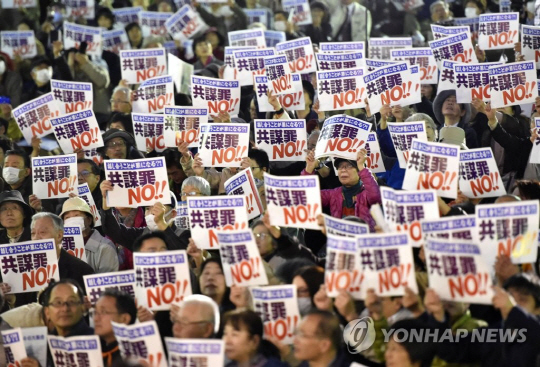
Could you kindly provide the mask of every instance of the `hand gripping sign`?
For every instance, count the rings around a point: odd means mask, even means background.
[[[388,123],[388,128],[392,141],[395,150],[398,158],[399,167],[403,169],[407,168],[407,162],[409,158],[411,146],[413,139],[416,139],[427,142],[427,135],[425,129],[425,121],[418,121],[420,122],[400,123]]]
[[[133,112],[138,113],[163,113],[165,106],[172,105],[174,102],[174,88],[172,76],[168,75],[147,79],[141,83],[138,89],[133,92],[132,97]]]
[[[481,14],[479,18],[478,46],[483,50],[493,50],[511,48],[519,41],[519,12],[514,13],[484,14]]]
[[[403,186],[403,190],[412,190],[435,189],[438,196],[449,198],[457,198],[459,162],[459,147],[447,144],[430,142],[423,142],[415,138],[412,143],[410,156],[407,165]]]
[[[316,58],[319,70],[322,71],[336,70],[347,69],[356,69],[364,67],[364,55],[363,51],[356,51],[358,52],[334,53],[315,53]]]
[[[492,289],[490,265],[485,259],[483,250],[484,246],[465,241],[456,242],[439,239],[428,239],[424,248],[428,273],[429,284],[437,284],[436,289],[438,294],[442,300],[457,302],[462,302],[482,304],[491,304],[493,295]]]
[[[219,251],[223,266],[223,270],[227,286],[253,286],[268,285],[268,280],[264,265],[252,232],[251,230],[237,230],[235,231],[217,231],[219,246]]]
[[[428,42],[433,52],[434,57],[440,67],[443,60],[449,60],[464,63],[478,63],[478,60],[474,51],[473,45],[472,45],[470,33],[461,33],[456,35],[447,37],[442,39]]]
[[[492,66],[501,65],[501,63],[481,63],[479,64],[458,64],[453,66],[453,70],[455,75],[455,80],[454,87],[456,91],[457,103],[471,103],[473,98],[478,98],[488,103],[491,99],[489,80],[489,68]]]
[[[141,11],[139,14],[140,24],[143,36],[144,37],[154,36],[158,36],[167,37],[167,29],[165,26],[165,24],[169,18],[174,14],[170,13],[165,13],[154,11]]]
[[[432,51],[429,47],[426,48],[415,48],[405,49],[391,50],[391,59],[394,61],[408,61],[412,67],[412,65],[418,65],[420,68],[420,81],[424,84],[438,84],[438,67]]]
[[[498,255],[505,255],[511,257],[513,263],[517,264],[526,263],[533,263],[536,261],[538,248],[539,216],[539,205],[538,201],[523,201],[518,202],[499,204],[489,204],[480,206],[477,210],[476,215],[478,235],[478,239],[482,250],[482,255],[490,267],[493,266]]]
[[[394,296],[399,296],[403,295],[405,291],[405,286],[411,288],[414,293],[418,294],[417,284],[415,277],[414,263],[412,249],[410,245],[406,234],[392,234],[369,234],[356,237],[357,245],[357,252],[360,258],[360,264],[363,277],[363,286],[360,290],[364,299],[368,288],[373,287],[377,295],[381,297]]]
[[[364,72],[363,68],[356,69],[318,72],[317,73],[318,89],[317,87],[318,99],[320,104],[319,111],[330,111],[352,109],[365,107],[365,90],[363,78]]]
[[[72,153],[76,150],[89,150],[95,148],[103,147],[103,141],[99,126],[93,111],[89,109],[80,112],[76,112],[60,117],[51,119],[51,123],[54,129],[55,136],[60,145],[61,149],[66,153]]]
[[[164,157],[152,158],[129,160],[109,160],[105,162],[105,173],[107,178],[113,186],[113,190],[107,193],[107,204],[111,207],[129,207],[150,206],[157,202],[161,202],[165,205],[170,205],[171,201],[169,191],[169,185]]]
[[[254,28],[256,29],[241,30],[237,31],[228,32],[229,45],[232,47],[241,46],[253,46],[257,48],[266,48],[265,34],[263,30]]]
[[[284,94],[294,92],[295,89],[292,83],[292,74],[288,63],[286,57],[282,55],[267,57],[264,60],[266,76],[270,90],[275,94]]]
[[[184,297],[192,294],[192,290],[191,285],[187,254],[185,250],[177,250],[164,252],[148,253],[134,252],[133,259],[135,274],[135,296],[139,304],[153,311],[169,310],[172,304],[177,304],[183,301]]]
[[[498,66],[489,67],[491,102],[491,108],[501,108],[517,104],[524,105],[522,104],[534,103],[538,93],[538,85],[536,77],[536,69],[534,61],[526,61],[507,64]]]
[[[285,54],[291,70],[291,72],[304,74],[318,71],[317,70],[316,63],[314,56],[313,47],[309,37],[306,37],[280,43],[276,45],[276,50],[278,54]]]
[[[2,330],[1,334],[3,341],[3,349],[4,349],[7,367],[17,367],[21,365],[21,360],[27,357],[26,349],[25,347],[21,328],[15,328],[7,330]]]
[[[97,208],[91,192],[87,183],[83,183],[85,184],[79,185],[77,187],[78,196],[80,197],[87,202],[94,217],[95,227],[97,227],[101,226],[101,218],[99,212]]]
[[[152,151],[161,152],[166,149],[163,130],[164,128],[164,115],[148,114],[142,114],[132,113],[135,139],[138,150],[142,151],[146,153]]]
[[[326,233],[334,236],[345,237],[355,237],[358,235],[369,233],[369,227],[367,224],[354,222],[352,221],[335,218],[325,214],[323,214]]]
[[[440,26],[442,25],[431,24],[431,28],[434,40],[437,40],[458,34],[470,32],[470,30],[469,26]]]
[[[292,13],[292,23],[300,26],[305,25],[312,25],[312,18],[310,4],[308,0],[283,0],[282,5],[284,11],[288,13]]]
[[[477,238],[476,218],[472,216],[455,216],[453,217],[449,217],[431,220],[421,220],[422,231],[424,238],[424,242],[428,239],[450,239],[456,241],[473,241],[473,243],[478,243]]]
[[[256,120],[254,125],[255,131],[255,141],[258,148],[265,151],[268,155],[271,161],[299,161],[304,160],[306,155],[305,150],[307,146],[307,142],[306,121],[302,119],[298,120],[288,120],[284,121],[276,120]]]
[[[54,132],[50,121],[51,117],[58,117],[61,113],[61,108],[53,96],[52,92],[20,105],[12,111],[14,118],[26,141],[30,144],[34,136],[40,138]]]
[[[342,289],[346,291],[355,299],[360,299],[361,295],[361,290],[364,278],[361,270],[360,261],[356,238],[339,237],[331,234],[327,234],[327,251],[325,271],[325,286],[328,297],[337,297]]]
[[[418,76],[413,74],[410,66],[405,62],[401,62],[396,64],[377,69],[363,77],[369,105],[372,111],[379,111],[382,105],[390,104],[392,106],[400,105],[405,106],[421,102],[420,83]]]
[[[154,48],[156,49],[151,49],[127,51],[121,50],[120,52],[120,56],[122,79],[127,81],[130,84],[138,84],[148,79],[153,78],[167,74],[167,62],[165,49],[161,48]]]
[[[204,339],[180,339],[169,337],[165,337],[165,342],[168,353],[168,359],[169,367],[192,366],[220,366],[224,365],[224,349],[225,351],[224,341],[220,340]]]
[[[64,229],[62,241],[62,247],[71,255],[87,263],[88,263],[82,231],[80,226],[71,226],[69,227],[65,226]]]
[[[18,56],[23,59],[33,58],[37,55],[36,44],[35,38],[34,31],[0,31],[0,36],[2,40],[1,47],[2,52],[6,53],[12,59]]]
[[[102,28],[81,25],[73,23],[65,22],[63,24],[64,34],[63,41],[64,45],[64,49],[79,48],[82,42],[87,42],[86,54],[100,58],[101,58],[103,48],[102,35]]]
[[[365,42],[361,41],[362,42],[321,42],[319,45],[319,52],[322,53],[336,54],[347,53],[353,53],[360,52],[365,58],[366,54]]]
[[[177,147],[180,141],[189,143],[189,147],[199,147],[199,130],[200,126],[208,122],[208,108],[195,108],[174,106],[176,107],[165,107],[164,125],[163,132],[165,147]]]
[[[235,230],[242,230],[248,228],[248,221],[246,207],[246,197],[243,195],[220,196],[200,198],[188,197],[188,211],[192,237],[199,249],[217,249],[219,244],[217,235],[217,231],[222,230],[232,231]]]
[[[537,69],[540,69],[540,27],[537,27],[525,25],[521,25],[522,29],[521,38],[521,53],[525,56],[525,60],[530,61],[534,61]]]
[[[336,115],[326,119],[317,142],[315,150],[315,158],[327,156],[339,157],[356,161],[357,155],[359,150],[363,149],[368,139],[369,133],[371,129],[371,123],[345,115]]]
[[[148,366],[155,367],[167,367],[167,361],[164,353],[160,334],[156,322],[152,320],[147,322],[138,323],[133,325],[128,325],[112,322],[113,329],[120,351],[123,360],[129,362],[139,363],[142,359]]]
[[[239,50],[233,51],[234,75],[234,79],[239,81],[242,86],[252,86],[254,83],[254,77],[260,75],[265,75],[265,58],[277,55],[273,48],[271,49],[257,49]],[[289,74],[291,72],[287,69]]]
[[[56,246],[53,240],[36,240],[0,246],[0,267],[2,274],[3,282],[10,284],[13,293],[23,293],[34,292],[39,290],[45,288],[52,279],[59,281],[58,259],[56,250]]]
[[[366,167],[369,168],[372,173],[379,173],[386,172],[381,152],[376,133],[369,133],[367,142],[364,148],[366,149],[367,153]]]
[[[255,183],[251,168],[248,168],[241,171],[227,180],[224,184],[225,192],[229,195],[244,195],[246,199],[248,219],[251,220],[259,216],[265,212],[260,198],[259,191]]]
[[[249,125],[244,123],[226,123],[222,124],[216,123],[202,125],[200,128],[200,144],[199,155],[205,167],[236,167],[240,166],[242,159],[247,156],[249,144]]]
[[[263,322],[264,326],[264,333],[265,337],[274,337],[284,344],[292,344],[293,340],[293,334],[297,327],[300,321],[300,316],[297,298],[297,290],[295,285],[279,285],[277,286],[251,287],[251,293],[253,301],[254,311],[259,315]]]
[[[196,76],[192,76],[192,91],[193,107],[198,108],[208,108],[209,115],[213,116],[225,111],[232,117],[238,116],[240,105],[240,85],[239,81],[231,80],[222,80],[214,78]]]
[[[392,50],[404,48],[409,48],[413,47],[412,41],[411,37],[390,38],[384,37],[386,38],[370,38],[368,43],[369,47],[369,52],[368,54],[370,59],[383,60],[390,60],[390,51]]]
[[[497,197],[507,194],[494,157],[491,148],[483,148],[460,151],[460,173],[459,188],[467,198],[472,198]]]
[[[105,290],[110,289],[116,289],[135,297],[135,270],[128,270],[123,271],[86,275],[83,276],[87,296],[88,295],[90,303],[93,305],[97,302]]]
[[[540,164],[540,118],[535,118],[534,122],[535,124],[536,139],[534,140],[533,145],[530,156],[529,161],[532,164]]]
[[[120,50],[130,50],[131,46],[125,29],[114,29],[116,30],[103,31],[102,35],[103,41],[103,49],[114,53],[118,55]]]
[[[78,111],[93,109],[93,90],[92,83],[78,82],[67,82],[53,79],[51,82],[51,89],[55,99],[58,103],[62,116],[71,113]]]
[[[294,90],[294,92],[287,94],[282,94],[277,96],[278,99],[283,108],[288,111],[305,110],[305,102],[303,88],[300,74],[292,74],[292,83]],[[274,112],[274,107],[268,103],[268,97],[267,93],[269,86],[268,80],[266,76],[255,76],[255,87],[257,100],[260,112]]]
[[[78,182],[77,157],[75,153],[67,155],[44,157],[38,157],[32,158],[32,181],[33,192],[39,199],[65,198],[69,197],[71,193],[76,194]]]
[[[384,216],[385,220],[393,231],[398,232],[406,232],[409,236],[411,245],[415,247],[420,247],[423,243],[423,238],[421,225],[421,221],[426,219],[433,220],[439,218],[438,199],[434,190],[409,191],[399,191],[386,187],[381,187],[382,204],[384,208]]]
[[[279,226],[320,230],[320,228],[317,223],[317,216],[322,213],[319,181],[317,176],[290,177],[274,176],[265,173],[264,175],[266,202],[267,200],[267,209],[270,215],[270,221],[272,225]]]
[[[207,29],[208,27],[197,12],[192,9],[190,5],[186,4],[179,9],[176,13],[168,18],[165,23],[165,26],[169,34],[175,39],[180,41],[194,37],[194,35]]]
[[[50,351],[55,367],[61,367],[71,365],[93,367],[103,367],[103,361],[100,338],[96,335],[91,335],[67,337],[65,338],[60,336],[48,335],[48,343]]]

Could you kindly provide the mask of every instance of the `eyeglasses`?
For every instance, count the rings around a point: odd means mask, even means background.
[[[256,240],[259,239],[264,239],[268,237],[270,235],[266,233],[254,233],[254,236]]]
[[[128,101],[124,101],[112,99],[110,99],[110,103],[113,104],[119,104],[123,103],[127,104],[131,103]]]
[[[206,323],[209,323],[209,321],[205,320],[188,322],[188,321],[177,320],[171,319],[172,322],[181,326],[182,327],[186,327],[190,325]]]
[[[66,306],[69,308],[74,308],[82,304],[82,302],[80,301],[69,301],[65,302],[59,301],[52,301],[54,302],[50,302],[48,305],[55,308],[61,308],[62,306]]]
[[[108,316],[118,314],[118,312],[108,311],[103,311],[95,310],[94,313],[95,316],[101,316],[106,315]]]
[[[200,194],[199,192],[195,191],[192,191],[188,192],[183,192],[182,191],[181,196],[199,196]]]
[[[120,147],[124,147],[126,146],[126,142],[122,140],[118,141],[116,141],[107,143],[105,146],[108,148]]]
[[[314,335],[310,335],[306,334],[301,331],[297,329],[298,330],[295,330],[293,334],[298,337],[303,338],[316,339],[314,338],[319,339],[320,337],[320,336],[316,334]]]
[[[262,167],[249,167],[252,169],[258,169],[256,168],[260,169]]]
[[[3,213],[9,211],[15,211],[22,212],[22,208],[17,205],[11,206],[3,205],[5,206],[0,207],[0,213]]]
[[[339,166],[338,169],[339,170],[348,170],[354,167],[350,164],[343,164]]]
[[[91,172],[86,170],[82,170],[84,171],[78,172],[78,175],[86,178],[87,177],[91,174],[93,173]]]

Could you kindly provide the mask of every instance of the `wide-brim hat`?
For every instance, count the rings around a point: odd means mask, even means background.
[[[441,128],[439,135],[439,142],[458,146],[462,149],[468,149],[466,145],[466,137],[465,132],[462,128],[456,127],[446,127]]]
[[[439,92],[433,102],[433,111],[440,125],[444,125],[445,120],[444,116],[442,112],[442,107],[444,102],[447,98],[451,96],[455,96],[456,94],[455,90],[447,90]],[[463,125],[469,121],[471,116],[471,108],[470,104],[466,103],[457,103],[464,107],[466,112],[461,118],[459,124]]]
[[[88,213],[92,219],[92,223],[95,224],[94,220],[94,216],[89,206],[85,200],[79,197],[73,197],[68,199],[64,202],[60,216],[63,219],[64,214],[71,211],[78,211]]]
[[[29,224],[34,213],[33,209],[25,202],[21,194],[18,190],[11,190],[9,191],[5,191],[0,194],[0,204],[7,202],[15,202],[21,205],[23,209],[24,217],[23,225],[26,226]]]

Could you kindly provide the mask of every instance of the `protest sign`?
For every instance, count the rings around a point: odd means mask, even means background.
[[[278,54],[285,54],[292,73],[299,73],[304,74],[318,71],[317,70],[316,61],[315,61],[313,48],[310,37],[305,37],[283,42],[276,45],[276,50]]]
[[[388,128],[397,157],[400,168],[406,169],[410,153],[410,149],[412,144],[413,139],[416,139],[427,142],[427,135],[425,129],[425,121],[417,121],[419,122],[399,123],[387,123]]]
[[[403,184],[403,190],[410,190],[435,189],[439,196],[447,198],[456,198],[458,185],[459,157],[459,146],[432,142],[424,142],[417,139],[413,139],[411,147]]]
[[[50,118],[59,116],[61,113],[61,108],[55,100],[52,92],[20,105],[12,110],[13,116],[26,141],[30,146],[33,136],[40,138],[54,132],[50,122]]]
[[[300,161],[304,160],[306,155],[305,150],[307,147],[307,140],[306,123],[305,119],[280,121],[281,120],[258,120],[257,118],[254,122],[255,133],[255,142],[258,148],[266,152],[271,161]]]
[[[368,74],[363,77],[368,101],[371,111],[379,111],[383,105],[389,104],[392,106],[400,105],[405,106],[421,102],[420,80],[419,75],[414,75],[411,68],[405,61],[399,63],[379,68]]]
[[[120,351],[123,360],[137,363],[141,360],[145,361],[149,366],[156,367],[167,367],[167,361],[164,353],[160,335],[156,322],[152,320],[147,322],[138,323],[133,325],[128,325],[112,322],[113,329]]]
[[[318,85],[317,91],[320,111],[328,111],[352,109],[365,107],[365,90],[363,78],[364,72],[363,68],[357,69],[316,72]]]
[[[368,288],[374,288],[376,293],[379,297],[396,296],[402,296],[405,292],[405,287],[409,287],[415,294],[419,294],[415,276],[413,254],[407,234],[394,234],[373,234],[361,235],[356,238],[358,248],[357,251],[360,257],[360,264],[362,271],[364,286],[359,289],[364,299]]]
[[[363,62],[364,56],[363,52],[332,53],[317,53],[315,54],[317,62],[318,68],[320,71],[363,68]]]
[[[96,7],[95,0],[65,0],[64,4],[66,11],[66,17],[73,19],[83,18],[89,20],[95,20],[95,9]]]
[[[182,40],[191,38],[198,33],[205,31],[208,27],[201,18],[198,12],[195,11],[190,5],[186,4],[179,9],[176,13],[168,18],[165,23],[165,26],[170,35],[176,40]]]
[[[249,21],[248,20],[249,25],[256,23],[261,23],[267,28],[271,28],[271,19],[273,19],[273,14],[269,9],[263,8],[256,8],[250,9],[244,8],[243,11],[246,15],[248,17]]]
[[[325,284],[327,296],[334,298],[338,296],[341,290],[345,290],[355,299],[360,299],[363,280],[364,278],[361,269],[356,237],[350,238],[344,237],[340,237],[327,233],[325,277]]]
[[[104,30],[102,34],[103,44],[103,49],[112,52],[118,55],[120,50],[130,50],[131,46],[125,29],[116,29],[114,30]]]
[[[369,227],[367,224],[341,219],[335,218],[325,214],[323,214],[324,220],[324,224],[326,229],[326,233],[334,236],[347,237],[355,237],[358,235],[369,233]]]
[[[63,236],[62,241],[62,245],[63,249],[67,251],[71,255],[87,263],[87,255],[85,249],[85,245],[83,236],[82,231],[80,226],[64,226]]]
[[[11,9],[30,8],[34,8],[38,6],[37,4],[37,0],[1,0],[1,5],[2,9]]]
[[[199,143],[199,130],[200,126],[208,122],[208,108],[195,108],[174,106],[176,107],[165,107],[163,134],[166,147],[177,147],[180,141],[189,143],[189,147],[198,147]]]
[[[521,42],[521,52],[524,56],[526,61],[535,61],[536,69],[540,69],[540,27],[529,26],[527,25],[522,25]]]
[[[502,63],[481,63],[479,64],[458,64],[453,66],[453,68],[455,79],[454,87],[456,91],[456,95],[457,103],[471,103],[473,98],[478,98],[488,103],[491,99],[489,81],[489,67],[499,65]]]
[[[53,240],[37,240],[5,245],[0,245],[0,268],[2,272],[3,282],[11,285],[11,293],[25,293],[38,291],[43,288],[46,288],[51,279],[59,281],[58,260],[56,246]]]
[[[370,38],[368,43],[369,47],[369,51],[368,54],[370,59],[383,60],[390,60],[390,51],[392,50],[404,48],[409,48],[413,47],[412,38],[410,37],[405,37],[391,38],[385,37],[383,38]]]
[[[139,6],[137,7],[113,8],[112,11],[115,17],[115,26],[119,29],[125,29],[126,26],[131,23],[139,23],[139,14],[143,9],[143,7]]]
[[[187,254],[185,250],[170,250],[165,253],[161,252],[149,253],[133,252],[133,260],[135,275],[135,297],[139,304],[153,311],[169,310],[171,305],[179,303],[183,301],[184,297],[192,294],[192,290],[188,262]]]
[[[97,149],[93,148],[94,149],[86,150],[84,152],[84,158],[93,160],[98,166],[102,165],[103,161],[103,157],[97,152]]]
[[[64,21],[63,26],[64,33],[63,36],[63,45],[65,50],[72,48],[78,48],[82,42],[86,42],[87,46],[85,54],[101,58],[103,48],[102,37],[102,28],[81,25]]]
[[[53,79],[51,82],[51,89],[55,100],[56,100],[62,116],[73,112],[92,109],[93,107],[93,90],[92,83],[80,82],[67,82]]]
[[[78,183],[78,179],[77,158],[76,154],[69,154],[67,155],[62,155],[43,157],[36,157],[31,159],[32,171],[32,184],[33,192],[39,199],[65,198],[69,197],[71,193],[75,194]]]
[[[235,68],[235,80],[239,80],[241,86],[250,86],[254,84],[253,80],[256,75],[265,75],[265,58],[269,56],[275,56],[275,49],[252,49],[250,50],[239,50],[233,51],[233,56]],[[289,73],[291,72],[287,69]]]
[[[240,85],[239,81],[231,80],[222,80],[214,78],[198,76],[191,76],[192,86],[193,108],[208,108],[208,112],[210,116],[218,115],[221,112],[227,112],[232,117],[238,116],[240,105]]]
[[[142,31],[143,37],[156,36],[167,37],[167,29],[165,26],[165,24],[172,15],[172,13],[159,12],[155,11],[141,11],[139,14],[139,24]]]
[[[132,102],[133,112],[138,113],[163,113],[165,106],[170,105],[174,103],[174,88],[172,76],[167,75],[158,77],[147,79],[142,82],[137,90],[133,91],[132,98]]]
[[[463,17],[457,17],[453,19],[455,27],[456,26],[464,26],[468,27],[471,34],[471,38],[472,42],[476,42],[478,37],[479,23],[479,16],[471,18]]]
[[[217,249],[219,244],[217,235],[217,231],[224,230],[230,231],[235,230],[240,230],[248,228],[248,221],[246,207],[246,197],[243,195],[233,195],[225,197],[221,196],[200,198],[190,197],[187,198],[189,219],[191,230],[191,235],[199,249]]]
[[[443,60],[449,60],[464,63],[478,63],[478,60],[474,51],[473,45],[472,45],[470,33],[462,33],[451,36],[438,40],[428,42],[432,50],[435,59],[439,67],[440,67]]]
[[[239,167],[243,158],[247,157],[249,144],[249,125],[244,123],[213,123],[200,126],[200,143],[199,156],[202,160],[203,166],[208,167]]]
[[[292,83],[292,74],[288,63],[286,57],[282,55],[277,56],[272,56],[264,58],[265,72],[267,79],[268,85],[273,94],[286,94],[296,91]]]
[[[279,43],[284,42],[286,41],[286,37],[285,32],[281,31],[277,31],[267,30],[265,32],[264,30],[264,35],[266,46],[267,47],[274,47]]]
[[[311,25],[313,21],[312,20],[311,9],[310,4],[308,0],[283,0],[282,3],[283,11],[284,11],[290,14],[292,13],[292,19],[289,14],[289,21],[296,25],[302,26],[307,25]]]
[[[266,48],[265,34],[263,29],[256,29],[251,29],[235,31],[228,32],[229,46],[233,47],[240,46],[253,46],[259,48]]]
[[[248,221],[256,218],[264,212],[264,209],[260,198],[259,191],[256,185],[251,168],[249,168],[241,171],[227,180],[224,184],[225,192],[229,195],[244,195],[246,198]]]
[[[254,50],[257,48],[254,46],[237,46],[233,47],[229,46],[225,46],[224,57],[224,64],[231,67],[232,68],[236,68],[236,65],[234,56],[234,52],[237,51]]]
[[[264,173],[265,193],[267,204],[267,210],[269,214],[271,224],[277,226],[320,230],[317,220],[317,216],[322,213],[322,209],[319,183],[318,176],[305,176],[297,177],[275,176]]]
[[[150,49],[129,51],[120,50],[120,56],[122,79],[127,81],[128,84],[138,84],[148,79],[164,75],[167,73],[166,52],[164,48],[158,48],[154,49]]]
[[[1,51],[7,54],[12,59],[17,56],[23,59],[33,58],[37,55],[35,35],[34,36],[34,31],[4,31],[0,32],[0,36],[2,40],[1,47]]]
[[[454,61],[446,60],[442,60],[439,77],[439,83],[437,89],[437,94],[445,90],[456,90],[456,84],[454,66],[461,64]]]
[[[431,28],[434,40],[437,40],[458,34],[470,32],[470,28],[467,26],[444,26],[435,24],[431,24]]]
[[[539,205],[538,201],[522,201],[499,204],[488,204],[479,206],[476,211],[476,215],[478,235],[478,239],[481,245],[482,255],[490,268],[493,266],[498,255],[505,255],[511,257],[513,263],[517,264],[526,263],[533,263],[536,261],[538,248],[539,216]]]
[[[295,285],[279,285],[277,286],[255,287],[251,288],[254,310],[262,319],[264,326],[264,333],[265,337],[274,337],[284,344],[292,344],[293,340],[293,334],[297,327],[300,321],[300,316],[297,298],[297,290]]]
[[[189,217],[187,207],[187,202],[185,201],[178,201],[177,204],[176,210],[177,214],[175,218],[175,224],[177,228],[185,229],[189,229]]]
[[[12,328],[14,329],[2,330],[1,334],[3,342],[3,347],[5,355],[5,360],[7,364],[7,367],[17,367],[21,365],[21,360],[27,357],[26,349],[25,347],[21,328]]]
[[[135,297],[135,270],[123,270],[125,271],[112,272],[88,275],[83,275],[84,282],[84,286],[90,302],[93,306],[98,301],[104,291],[108,289],[116,289]]]
[[[94,217],[95,227],[97,227],[101,226],[101,218],[99,212],[97,208],[91,192],[87,183],[83,183],[85,184],[79,185],[77,187],[78,196],[80,197],[87,202]]]
[[[484,247],[464,241],[460,242],[451,242],[440,239],[428,239],[424,248],[428,273],[429,284],[437,284],[437,293],[442,300],[457,302],[462,302],[491,305],[493,296],[490,266],[485,260],[483,251]]]
[[[420,81],[424,84],[438,84],[438,67],[432,51],[429,47],[425,48],[414,48],[391,50],[391,59],[394,61],[408,61],[411,66],[418,65],[420,69]]]
[[[500,13],[509,12],[511,11],[511,7],[512,1],[510,0],[499,0],[499,11]]]
[[[323,125],[315,150],[315,158],[319,158],[325,156],[330,156],[343,158],[355,161],[360,150],[363,149],[368,139],[372,124],[356,118],[345,115],[335,115],[326,119]]]
[[[519,30],[520,16],[518,12],[513,13],[483,14],[479,16],[478,45],[481,50],[492,50],[513,48],[515,43],[519,42]]]
[[[380,148],[376,133],[369,132],[368,139],[364,148],[365,148],[367,152],[366,167],[373,173],[379,173],[386,172],[386,169],[384,165],[383,159]]]
[[[267,275],[256,243],[252,231],[248,230],[225,231],[217,231],[217,235],[219,244],[219,251],[223,266],[223,271],[227,286],[249,286],[268,285],[268,280]]]
[[[345,53],[360,53],[363,55],[363,59],[366,56],[365,51],[365,42],[361,41],[355,42],[321,42],[319,45],[319,52],[322,53],[338,54]]]
[[[277,96],[278,99],[283,108],[288,111],[305,110],[305,101],[302,83],[300,74],[292,74],[292,84],[295,91],[293,93],[285,94],[281,94]],[[268,102],[268,98],[267,94],[268,88],[268,80],[266,76],[255,76],[255,86],[256,94],[259,110],[261,112],[273,112],[274,108]]]
[[[478,243],[477,238],[476,218],[473,216],[451,216],[438,219],[426,219],[421,221],[422,233],[424,237],[424,241],[429,238],[434,239],[441,239],[464,240],[474,241],[474,243]]]
[[[415,247],[420,247],[423,243],[421,221],[427,219],[433,220],[439,218],[438,200],[435,190],[409,191],[400,191],[394,190],[388,187],[381,187],[382,206],[384,207],[384,217],[386,222],[394,232],[404,232],[408,234],[411,245]]]
[[[167,55],[169,74],[172,76],[177,92],[189,95],[191,88],[191,76],[194,71],[193,65],[187,63],[177,57],[169,52]]]
[[[540,164],[540,118],[536,117],[534,120],[535,127],[536,137],[535,141],[533,143],[533,147],[531,152],[530,157],[529,163],[536,164]]]
[[[459,164],[460,172],[459,189],[466,197],[471,198],[498,197],[505,195],[506,191],[496,162],[491,148],[482,148],[460,151],[460,157]]]
[[[393,61],[386,61],[371,59],[365,59],[364,61],[366,72],[371,72],[378,68],[390,65],[394,65],[398,63],[399,62]]]
[[[76,112],[56,118],[50,120],[53,127],[55,136],[61,148],[64,153],[72,153],[76,150],[88,150],[94,148],[103,147],[103,142],[102,135],[99,129],[99,126],[93,111],[88,109],[80,112]]]
[[[220,366],[224,365],[224,341],[220,340],[204,339],[181,339],[169,337],[165,337],[165,341],[168,352],[168,359],[169,367],[180,367],[195,366],[199,367],[208,366]]]
[[[157,202],[161,202],[165,205],[170,205],[171,201],[169,185],[165,161],[164,157],[127,160],[114,159],[105,162],[105,172],[107,180],[109,180],[113,186],[113,190],[107,192],[107,205],[111,207],[128,207],[151,206]]]
[[[164,141],[164,115],[150,114],[144,114],[132,113],[132,118],[134,130],[134,133],[137,149],[146,153],[152,151],[161,152],[167,148]]]
[[[490,67],[489,70],[490,82],[491,104],[491,108],[501,108],[517,104],[522,105],[535,102],[535,100],[538,95],[538,88],[536,76],[536,69],[534,61],[527,61],[525,62],[519,62]]]
[[[48,343],[50,351],[55,367],[73,366],[104,367],[102,353],[100,337],[96,335],[74,336],[65,338],[60,336],[48,335]]]
[[[46,366],[47,356],[47,327],[43,326],[44,327],[37,327],[25,328],[21,329],[26,350],[27,355],[37,360],[40,364],[40,366]]]

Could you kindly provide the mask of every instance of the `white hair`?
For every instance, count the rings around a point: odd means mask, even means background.
[[[212,318],[209,322],[213,323],[214,327],[214,334],[218,333],[220,325],[220,314],[219,307],[216,302],[209,297],[204,295],[197,294],[193,295],[190,295],[184,298],[183,303],[182,301],[181,307],[182,307],[188,304],[201,304],[206,305],[212,308],[213,313]]]

